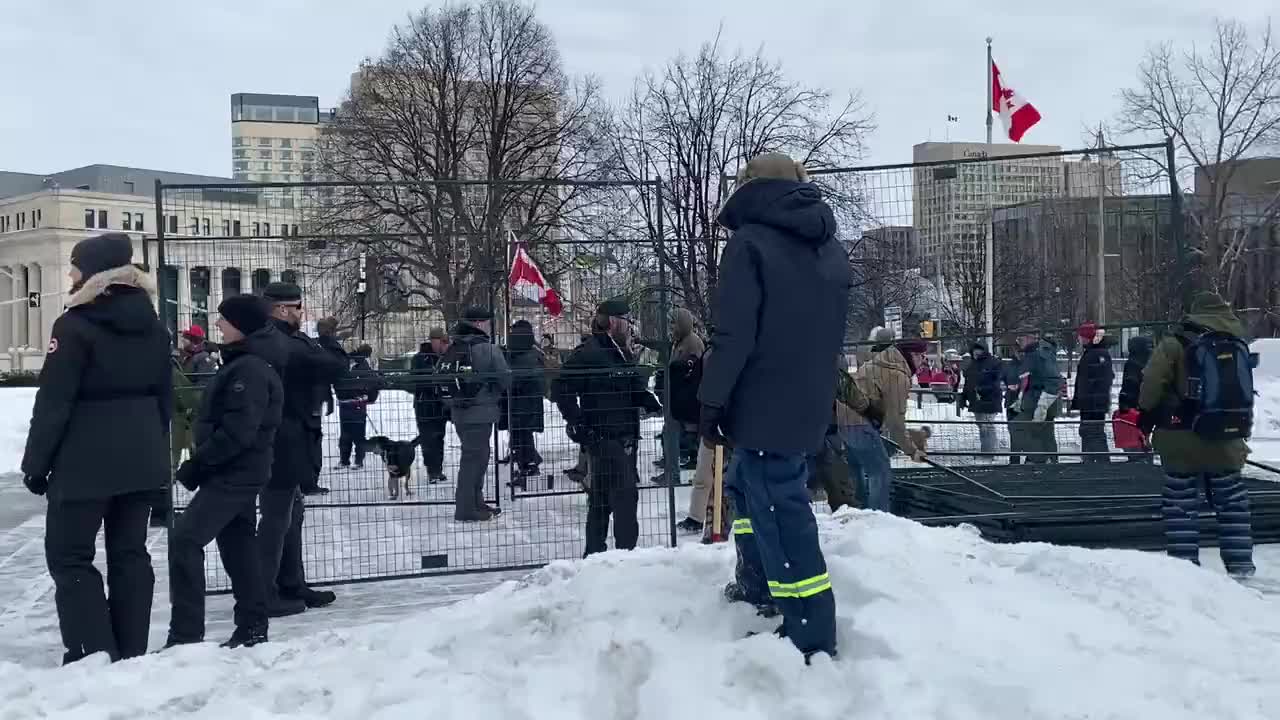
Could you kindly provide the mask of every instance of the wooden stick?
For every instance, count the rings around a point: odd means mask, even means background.
[[[712,542],[725,542],[723,531],[723,446],[717,445],[714,451],[713,472],[713,486],[712,490],[713,498],[712,527],[711,538]]]

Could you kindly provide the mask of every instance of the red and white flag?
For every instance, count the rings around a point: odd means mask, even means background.
[[[992,110],[999,115],[1009,139],[1014,142],[1019,142],[1026,132],[1040,120],[1041,116],[1037,109],[1008,84],[1002,77],[1000,72],[994,61],[991,61],[991,87]]]
[[[561,302],[556,292],[549,286],[541,272],[522,244],[516,244],[509,276],[509,283],[512,294],[540,303],[553,317],[559,317],[563,310]]]

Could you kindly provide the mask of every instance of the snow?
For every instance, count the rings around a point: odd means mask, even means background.
[[[1256,440],[1264,441],[1280,441],[1280,338],[1256,339],[1250,346],[1252,351],[1259,354],[1259,365],[1255,370],[1255,390],[1258,394],[1255,403],[1255,417],[1253,433]]]
[[[418,609],[391,622],[327,624],[322,613],[307,613],[312,632],[233,653],[205,643],[111,665],[97,658],[60,670],[0,660],[0,690],[5,718],[58,717],[416,718],[630,718],[709,717],[731,711],[736,718],[1167,718],[1262,718],[1272,715],[1280,697],[1273,671],[1280,659],[1280,601],[1237,585],[1219,573],[1146,552],[1084,550],[1035,544],[991,546],[967,528],[929,529],[879,513],[848,511],[819,523],[838,605],[839,658],[806,668],[790,644],[769,634],[774,624],[721,599],[733,562],[732,547],[691,545],[558,562],[524,579],[445,607]]]
[[[5,388],[0,390],[0,428],[0,475],[11,473],[19,473],[30,423],[32,408],[36,392],[35,388]]]

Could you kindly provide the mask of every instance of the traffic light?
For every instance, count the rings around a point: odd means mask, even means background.
[[[934,335],[934,321],[930,320],[920,321],[920,326],[921,336],[924,338],[932,338]]]

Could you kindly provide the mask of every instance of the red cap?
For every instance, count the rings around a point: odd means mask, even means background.
[[[1078,327],[1078,336],[1083,340],[1087,342],[1093,342],[1097,335],[1098,328],[1096,324],[1092,322],[1087,322]]]
[[[191,339],[198,340],[204,340],[206,336],[204,329],[201,326],[193,325],[183,332],[182,335]]]

